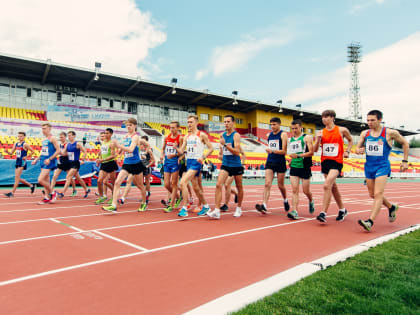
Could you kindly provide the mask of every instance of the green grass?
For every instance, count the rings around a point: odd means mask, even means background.
[[[323,271],[318,272],[274,294],[246,307],[235,314],[365,314],[420,314],[420,229],[412,233],[402,236],[367,251]]]

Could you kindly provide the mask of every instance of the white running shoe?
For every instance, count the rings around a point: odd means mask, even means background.
[[[242,209],[240,207],[236,207],[236,209],[233,215],[235,217],[241,217],[242,213]]]
[[[220,219],[220,211],[219,209],[215,209],[212,211],[208,211],[206,214],[210,217],[216,219]]]

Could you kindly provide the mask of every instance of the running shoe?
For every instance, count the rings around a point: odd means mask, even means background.
[[[207,206],[203,206],[201,210],[201,211],[198,212],[197,215],[200,216],[204,215],[211,209]]]
[[[181,217],[186,217],[188,216],[188,212],[186,208],[182,207],[180,211],[178,212],[178,216]]]
[[[4,195],[9,198],[13,198],[14,196],[15,195],[11,192],[7,193],[4,194]]]
[[[389,222],[393,223],[396,219],[396,211],[397,211],[399,207],[398,204],[393,204],[389,210]]]
[[[326,223],[325,222],[327,221],[326,217],[326,213],[325,212],[321,212],[316,218],[318,221]]]
[[[73,190],[73,193],[72,191],[71,197],[73,197],[77,196],[77,190]]]
[[[225,204],[223,204],[220,208],[221,211],[225,212],[229,210],[228,206]]]
[[[358,220],[359,225],[361,225],[365,230],[370,232],[371,229],[373,224],[372,224],[370,220]]]
[[[146,197],[150,197],[151,196],[151,192],[150,191],[146,191]]]
[[[57,193],[57,197],[62,198],[64,197],[64,194],[59,192],[55,192]]]
[[[178,208],[182,200],[181,196],[180,198],[176,199],[176,201],[174,207],[177,208]]]
[[[202,207],[198,206],[194,208],[193,213],[199,213],[201,210],[201,208]]]
[[[91,190],[89,188],[85,193],[84,197],[82,198],[87,198]]]
[[[106,206],[102,206],[102,210],[104,210],[110,212],[116,212],[117,210],[117,208],[111,204],[112,205]]]
[[[146,191],[146,204],[148,204],[150,197],[151,193],[148,191]]]
[[[169,204],[168,201],[167,201],[163,199],[161,200],[161,204],[165,206],[166,208]]]
[[[32,194],[34,193],[37,186],[35,185],[37,184],[32,184],[31,189],[30,187],[31,191],[31,195]]]
[[[295,210],[294,210],[289,213],[287,215],[288,218],[295,220],[299,219],[298,212]]]
[[[120,198],[117,200],[118,204],[123,205],[125,200],[122,198]]]
[[[345,211],[339,210],[339,212],[336,218],[336,221],[343,221],[345,217],[346,217],[348,213],[346,209],[343,210]]]
[[[95,192],[95,196],[99,197],[101,195],[97,192]]]
[[[146,211],[147,205],[146,203],[142,203],[139,209],[138,208],[138,212],[142,212]]]
[[[267,212],[267,211],[266,207],[262,204],[256,204],[255,208],[260,212],[264,214],[268,213]]]
[[[220,219],[220,210],[216,208],[217,209],[215,209],[212,211],[208,211],[206,212],[207,216],[211,217],[209,218]]]
[[[112,205],[113,199],[114,198],[110,198],[106,203],[106,204],[111,205]]]
[[[239,207],[237,207],[233,215],[235,217],[241,217],[242,213],[242,209]]]
[[[287,200],[285,201],[284,202],[284,207],[286,212],[290,210],[290,206],[288,200]]]
[[[99,197],[95,202],[95,204],[99,205],[100,204],[104,203],[107,199],[107,197],[106,197],[102,196],[104,197]]]
[[[52,202],[50,203],[54,203],[56,201],[57,197],[57,193],[55,190],[51,195],[50,201]]]
[[[164,207],[164,212],[167,213],[169,213],[173,211],[173,207],[169,205],[165,208]]]
[[[313,201],[311,202],[309,202],[309,213],[312,214],[313,214],[315,210],[315,206]]]
[[[37,203],[40,205],[47,204],[49,204],[51,203],[51,200],[46,198],[45,198]]]

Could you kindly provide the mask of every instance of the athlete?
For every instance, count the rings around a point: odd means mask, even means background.
[[[127,129],[127,133],[123,140],[123,145],[117,143],[118,152],[124,152],[124,163],[115,182],[114,187],[111,205],[102,207],[103,210],[111,212],[117,211],[117,200],[121,185],[126,178],[130,175],[133,175],[133,182],[140,190],[143,202],[138,210],[140,212],[145,211],[147,207],[146,200],[146,191],[143,182],[143,172],[145,168],[140,159],[139,152],[139,146],[142,144],[148,147],[148,143],[137,135],[136,129],[137,127],[137,120],[133,118],[129,118],[125,123]]]
[[[87,198],[90,192],[82,178],[80,176],[79,171],[80,167],[84,162],[84,158],[82,161],[80,156],[82,152],[86,158],[87,151],[84,146],[80,143],[76,141],[76,133],[73,131],[69,131],[68,134],[69,143],[66,146],[63,151],[63,155],[67,155],[70,165],[70,169],[67,173],[66,180],[63,190],[59,195],[61,198],[65,196],[67,190],[74,176],[76,178],[82,187],[84,189],[85,193],[83,198]]]
[[[292,210],[286,215],[291,219],[297,219],[299,218],[297,210],[299,198],[299,184],[301,178],[302,180],[302,186],[303,192],[307,197],[309,201],[309,213],[313,213],[315,210],[312,194],[310,190],[310,183],[313,150],[313,140],[312,136],[304,134],[302,131],[302,121],[298,119],[297,120],[293,120],[291,124],[292,136],[289,140],[289,155],[292,159],[290,165],[290,179],[293,193],[292,202]]]
[[[22,131],[18,133],[18,141],[13,146],[10,152],[7,148],[5,151],[7,154],[12,155],[16,152],[15,175],[15,180],[14,185],[11,192],[3,194],[10,198],[14,197],[15,192],[20,182],[27,186],[31,187],[31,194],[34,193],[36,186],[35,184],[31,184],[26,180],[21,178],[22,172],[27,169],[27,160],[30,160],[32,155],[35,153],[33,149],[29,144],[25,142],[26,133]]]
[[[115,160],[117,156],[117,142],[115,139],[111,139],[113,134],[113,129],[107,128],[103,135],[103,139],[100,146],[100,157],[96,161],[96,165],[99,166],[100,164],[100,169],[98,179],[98,188],[99,198],[95,202],[95,204],[100,204],[104,203],[107,199],[106,190],[107,184],[110,184],[111,194],[116,177],[116,171],[118,170],[118,166]]]
[[[40,162],[41,171],[38,179],[38,183],[44,187],[45,195],[43,199],[37,204],[47,204],[55,202],[57,194],[51,190],[50,179],[50,171],[56,169],[57,162],[56,158],[60,152],[59,144],[56,138],[52,136],[51,131],[52,127],[50,123],[42,123],[42,132],[45,137],[42,142],[41,154],[32,163],[34,166],[39,160]]]
[[[179,132],[179,121],[172,121],[169,126],[170,128],[170,135],[165,136],[162,149],[162,155],[160,161],[164,160],[163,169],[164,167],[164,185],[169,194],[168,203],[164,211],[167,212],[171,212],[177,206],[181,200],[180,198],[177,199],[179,176],[180,162],[180,158],[176,148],[182,146],[183,142],[183,136]]]
[[[326,223],[326,216],[331,200],[331,196],[333,196],[339,208],[339,212],[336,218],[336,221],[343,221],[348,212],[347,212],[342,201],[340,192],[336,183],[336,179],[340,174],[343,167],[343,158],[348,158],[353,142],[352,138],[348,129],[344,127],[335,126],[335,120],[336,114],[334,110],[326,110],[321,114],[322,118],[322,122],[325,127],[323,130],[319,131],[316,137],[316,141],[314,147],[314,152],[317,152],[321,145],[322,147],[321,160],[321,170],[325,178],[323,189],[324,191],[322,209],[316,220]],[[344,137],[348,143],[348,147],[347,151],[344,151]]]
[[[210,218],[220,219],[220,207],[222,196],[222,189],[229,176],[234,176],[235,181],[238,192],[238,201],[236,209],[233,215],[235,217],[239,217],[243,214],[241,209],[243,197],[242,175],[245,172],[241,162],[240,154],[241,150],[240,140],[240,136],[235,129],[235,120],[233,115],[224,115],[224,124],[226,129],[219,141],[219,159],[222,160],[222,165],[217,179],[215,195],[215,209],[206,213]]]
[[[382,205],[388,208],[389,214],[389,222],[394,222],[396,219],[396,212],[398,209],[398,204],[391,204],[384,195],[384,191],[387,179],[390,175],[391,171],[389,156],[392,146],[392,141],[397,141],[402,145],[404,158],[399,169],[404,173],[408,168],[408,162],[409,144],[404,137],[402,137],[398,131],[381,126],[383,115],[381,111],[377,110],[372,110],[367,115],[367,122],[370,130],[362,131],[356,150],[356,154],[366,154],[366,162],[364,168],[367,186],[370,197],[374,199],[369,219],[367,220],[359,220],[358,222],[365,230],[370,231],[379,212]]]
[[[280,129],[281,120],[277,117],[270,118],[270,125],[272,132],[267,134],[268,142],[268,148],[265,150],[268,154],[265,170],[265,183],[263,197],[263,203],[255,206],[257,210],[264,214],[266,214],[268,210],[267,205],[270,195],[274,174],[277,173],[277,181],[278,187],[284,199],[284,206],[286,213],[291,208],[288,202],[286,189],[284,184],[286,169],[286,161],[285,156],[287,153],[287,142],[288,138],[287,134]]]
[[[140,157],[142,162],[145,167],[145,169],[143,172],[144,179],[146,186],[146,204],[147,202],[148,204],[151,193],[150,185],[150,181],[152,173],[152,166],[155,165],[155,160],[154,155],[152,149],[150,145],[146,146],[142,144],[140,146]],[[146,135],[140,138],[144,140],[148,143],[149,138]]]
[[[57,160],[57,168],[54,172],[54,173],[51,184],[51,190],[54,191],[56,184],[56,182],[58,178],[62,171],[68,173],[71,167],[71,163],[69,161],[68,157],[64,154],[64,150],[68,143],[66,142],[67,135],[65,132],[61,132],[59,136],[59,141],[60,141],[59,145],[60,151],[59,156]],[[73,190],[72,197],[73,195],[73,197],[77,195],[77,190],[76,190],[74,178],[73,177],[71,182]]]
[[[184,140],[181,149],[177,149],[178,154],[182,154],[186,149],[186,159],[187,171],[183,175],[181,181],[182,196],[188,196],[188,191],[187,184],[191,181],[195,193],[202,207],[201,211],[196,214],[199,215],[205,215],[210,208],[205,199],[203,193],[203,191],[200,187],[198,182],[203,162],[213,151],[213,147],[206,134],[197,129],[198,120],[198,116],[194,115],[190,115],[187,120],[188,126],[188,134]],[[184,217],[188,216],[187,206],[188,200],[187,198],[183,198],[182,202],[183,206],[177,216]],[[208,152],[204,154],[204,146],[207,146]]]

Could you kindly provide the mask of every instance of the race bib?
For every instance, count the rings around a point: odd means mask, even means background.
[[[48,146],[43,146],[41,150],[41,155],[45,156],[49,156],[49,153]]]
[[[302,153],[303,151],[302,145],[301,141],[295,141],[290,143],[290,152],[292,153],[299,154],[297,153]]]
[[[21,158],[21,150],[16,150],[16,156],[17,158]]]
[[[322,145],[323,149],[323,156],[335,157],[338,156],[339,147],[337,143],[326,143]]]
[[[70,161],[74,161],[74,152],[67,152],[68,156],[68,158]]]
[[[276,150],[280,150],[279,141],[280,140],[269,140],[268,143],[270,149],[274,151]]]
[[[223,147],[223,155],[233,155],[231,151],[230,151],[225,147]],[[229,143],[230,144],[226,144],[226,146],[230,146],[231,148],[231,144]]]
[[[107,154],[109,150],[109,146],[104,145],[102,146],[101,147],[101,154]]]
[[[165,155],[167,156],[171,154],[177,154],[177,153],[176,149],[172,146],[170,146],[166,145],[165,150]]]
[[[366,143],[366,155],[373,156],[382,156],[383,154],[383,150],[384,146],[383,143],[379,143],[378,141],[369,141],[369,139]]]
[[[126,157],[124,158],[130,158],[134,156],[135,155],[131,152],[132,153],[128,152],[125,152],[124,156]]]

